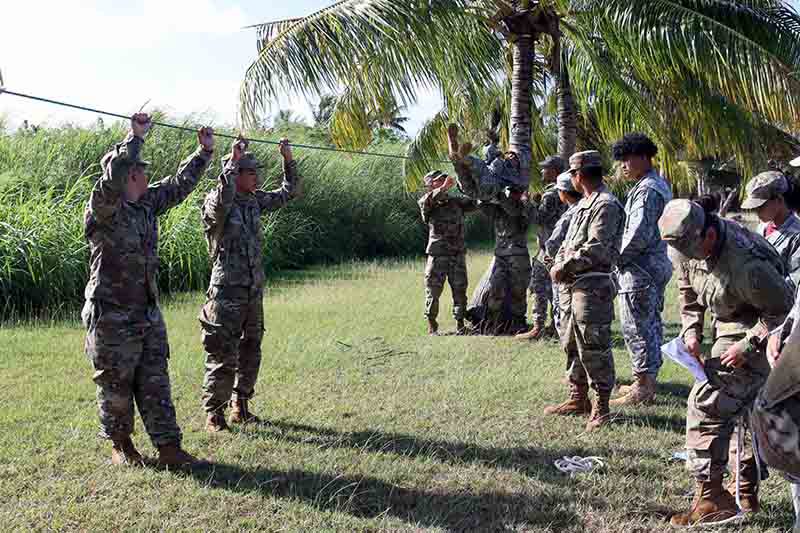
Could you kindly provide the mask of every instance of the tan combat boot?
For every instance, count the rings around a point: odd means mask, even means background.
[[[731,521],[737,517],[738,509],[733,497],[727,491],[722,488],[722,477],[720,475],[706,482],[696,482],[695,495],[690,509],[685,512],[673,515],[670,520],[670,525],[681,527],[691,527],[698,524],[721,524]]]
[[[438,322],[434,319],[429,317],[428,322],[428,333],[430,336],[434,336],[438,335]]]
[[[223,409],[208,413],[205,426],[206,431],[210,433],[217,433],[228,430],[230,429],[226,421]]]
[[[531,329],[523,333],[517,334],[514,338],[518,340],[527,340],[529,341],[538,340],[544,337],[546,330],[544,326],[538,325],[534,325]]]
[[[568,400],[558,405],[548,406],[544,408],[544,415],[575,416],[580,416],[589,414],[592,410],[592,405],[588,398],[588,385],[582,383],[581,385],[570,383],[570,395]]]
[[[647,374],[636,375],[636,381],[630,386],[620,388],[621,396],[610,402],[610,406],[641,405],[651,403],[655,397],[656,389],[656,381],[654,376]]]
[[[760,512],[760,505],[758,497],[759,485],[757,468],[754,459],[743,462],[740,480],[740,508],[743,513],[752,514]],[[727,492],[731,494],[735,502],[736,490],[736,474],[735,471],[726,487]]]
[[[163,467],[173,467],[200,466],[206,464],[204,461],[199,460],[182,449],[179,443],[173,443],[157,447],[159,455],[157,462],[158,466]]]
[[[609,391],[597,392],[597,400],[592,409],[590,417],[586,425],[585,432],[592,432],[607,424],[611,421],[609,405],[611,391]]]
[[[250,423],[257,424],[261,423],[261,419],[249,411],[247,399],[236,399],[231,401],[231,414],[229,420],[230,424],[245,424]]]
[[[140,453],[137,451],[130,437],[112,440],[112,449],[111,464],[119,466],[135,466],[139,467],[144,465],[144,460]]]

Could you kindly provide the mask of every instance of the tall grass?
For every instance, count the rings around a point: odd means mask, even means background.
[[[99,171],[99,159],[126,132],[120,123],[107,128],[42,128],[36,133],[22,133],[0,136],[0,317],[69,315],[79,309],[88,270],[88,248],[83,236],[83,208]],[[424,250],[425,230],[419,219],[416,196],[406,191],[398,161],[298,149],[294,150],[304,182],[302,197],[283,210],[268,215],[264,221],[265,242],[264,259],[266,270],[297,269],[312,264],[340,262],[344,260],[417,254]],[[213,187],[220,168],[218,157],[197,190],[182,204],[163,216],[160,225],[161,288],[165,293],[206,288],[210,267],[198,211],[205,193]],[[153,163],[148,169],[152,180],[172,174],[181,160],[196,147],[196,138],[192,134],[164,128],[154,128],[144,148],[144,157]],[[275,146],[259,144],[250,147],[266,163],[264,187],[276,187],[280,180],[280,160]],[[324,132],[293,124],[283,131],[271,132],[271,138],[287,135],[297,143],[330,144]],[[489,234],[485,221],[472,220],[469,231],[473,238],[486,239]],[[402,154],[406,145],[397,141],[386,141],[375,149]],[[218,139],[218,156],[228,151],[227,141]]]

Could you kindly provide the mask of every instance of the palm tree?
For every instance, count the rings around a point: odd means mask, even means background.
[[[753,157],[753,139],[734,129],[744,124],[748,133],[769,124],[796,128],[800,84],[795,73],[800,62],[800,16],[780,0],[416,0],[343,0],[303,18],[259,24],[259,56],[248,69],[241,89],[242,118],[254,117],[282,92],[300,92],[309,96],[324,91],[339,91],[342,95],[331,123],[334,141],[362,147],[371,139],[367,133],[370,112],[393,105],[413,103],[419,87],[438,89],[445,107],[422,128],[409,150],[417,159],[406,168],[412,181],[444,151],[446,123],[455,121],[474,134],[483,128],[491,109],[500,109],[506,122],[501,136],[519,155],[524,168],[528,170],[533,152],[538,157],[557,148],[564,157],[574,152],[582,130],[607,141],[632,129],[644,130],[656,138],[676,162],[677,154],[733,153],[745,167]],[[547,117],[546,100],[556,98],[556,117]],[[557,124],[557,146],[553,146],[548,125],[554,118]]]
[[[329,94],[323,94],[320,98],[319,103],[312,109],[312,113],[315,125],[319,127],[328,127],[336,107],[337,99],[335,95]]]
[[[406,110],[405,106],[395,105],[391,107],[383,110],[378,110],[370,114],[369,121],[373,129],[384,129],[398,132],[403,134],[407,133],[403,125],[409,121],[409,117],[402,115]]]

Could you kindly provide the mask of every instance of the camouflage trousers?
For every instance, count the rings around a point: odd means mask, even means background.
[[[467,293],[468,281],[465,254],[450,256],[428,256],[425,272],[425,285],[426,293],[425,316],[430,319],[437,319],[439,312],[439,300],[444,288],[445,281],[449,282],[453,299],[453,315],[456,320],[464,320],[467,304]]]
[[[128,310],[100,302],[90,300],[85,303],[82,313],[82,319],[87,331],[85,351],[94,368],[93,379],[97,387],[96,393],[100,422],[100,436],[107,439],[120,440],[128,437],[134,432],[134,402],[138,409],[147,432],[155,447],[181,442],[181,431],[176,420],[176,413],[172,399],[168,369],[169,349],[165,323],[158,307],[153,306],[145,310]]]
[[[635,375],[643,375],[648,374],[656,377],[663,362],[661,348],[663,344],[663,325],[661,316],[664,308],[664,299],[666,286],[651,285],[645,289],[619,294],[622,334],[631,359],[632,371]]]
[[[262,359],[261,344],[264,333],[263,302],[263,289],[259,288],[224,286],[213,286],[208,290],[207,300],[199,315],[206,360],[202,404],[206,412],[224,410],[232,399],[250,399],[253,395]]]
[[[555,324],[557,312],[556,305],[553,301],[553,287],[549,271],[542,261],[535,257],[532,262],[532,271],[529,289],[532,297],[532,316],[533,326],[544,327],[547,320],[548,304],[551,304],[551,320]]]
[[[559,300],[561,327],[560,338],[562,347],[567,355],[567,377],[571,383],[579,385],[588,385],[597,392],[611,392],[615,384],[615,369],[611,346],[611,326],[614,316],[614,300],[616,290],[610,278],[606,279],[601,277],[594,280],[582,281],[571,286],[567,283],[559,285]]]
[[[510,305],[510,314],[513,320],[517,320],[524,323],[527,312],[527,289],[530,282],[531,270],[530,259],[528,255],[517,255],[515,256],[496,256],[494,264],[489,280],[489,288],[487,300],[487,319],[492,320],[499,320],[503,314],[504,304],[508,301]]]
[[[686,445],[688,453],[687,468],[697,480],[704,481],[713,476],[722,475],[728,466],[729,456],[735,457],[736,439],[732,438],[738,419],[750,409],[758,392],[768,377],[770,369],[764,352],[752,355],[743,368],[732,368],[721,364],[720,356],[744,336],[717,337],[712,349],[711,357],[704,361],[708,382],[694,384],[688,400],[686,428]],[[742,448],[743,472],[757,468],[749,437]]]

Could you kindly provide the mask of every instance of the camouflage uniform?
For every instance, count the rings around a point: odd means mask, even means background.
[[[530,280],[531,266],[527,242],[531,205],[513,198],[503,184],[513,182],[512,170],[503,159],[496,159],[494,163],[502,172],[488,171],[484,162],[474,157],[468,157],[454,164],[458,174],[457,180],[460,189],[465,195],[479,200],[480,209],[493,219],[496,243],[494,259],[487,274],[487,279],[485,297],[485,308],[471,308],[468,314],[471,321],[494,327],[510,323],[512,329],[524,326],[527,309],[526,293]]]
[[[567,235],[556,257],[556,266],[561,268],[568,278],[559,285],[559,302],[563,332],[561,341],[568,358],[568,377],[571,384],[582,387],[588,384],[599,394],[610,395],[615,383],[615,370],[611,347],[611,325],[614,315],[613,301],[617,291],[610,274],[618,259],[625,219],[624,207],[604,184],[590,196],[582,199],[575,207]]]
[[[578,203],[576,203],[566,209],[557,222],[551,235],[544,245],[545,253],[544,264],[546,269],[551,267],[557,254],[567,235],[571,221],[578,207]],[[562,327],[563,323],[560,318],[559,294],[560,290],[559,284],[552,284],[552,305],[554,313],[554,321],[559,337],[562,337]]]
[[[631,358],[633,374],[656,376],[662,364],[661,347],[663,343],[663,326],[661,316],[664,306],[665,291],[672,274],[672,265],[667,253],[667,245],[661,238],[657,225],[665,206],[673,197],[667,180],[652,170],[641,178],[628,195],[625,208],[626,220],[616,278],[619,289],[622,333]]]
[[[714,342],[710,356],[703,359],[708,381],[695,384],[688,399],[686,444],[689,456],[686,466],[697,480],[703,482],[721,478],[727,465],[732,433],[738,417],[746,412],[770,372],[763,345],[769,330],[780,325],[791,308],[793,295],[790,287],[785,281],[782,261],[766,240],[734,222],[718,219],[715,223],[719,236],[716,248],[707,260],[690,259],[681,255],[676,256],[683,340],[694,338],[702,341],[704,313],[707,309],[711,311]],[[674,247],[689,231],[695,231],[698,239],[705,220],[702,207],[684,200],[675,200],[668,205],[659,223],[662,237]],[[747,361],[740,369],[721,365],[720,358],[731,347],[738,344],[745,352]],[[751,449],[743,450],[743,477],[756,468]]]
[[[790,280],[795,287],[800,287],[800,218],[792,211],[782,225],[769,233],[768,224],[759,224],[758,231],[759,235],[764,235],[768,242],[773,245],[786,264],[787,270],[787,279]]]
[[[181,163],[176,175],[151,185],[137,202],[128,202],[123,198],[130,167],[140,161],[139,155],[144,139],[130,135],[103,158],[103,175],[92,191],[85,213],[85,234],[90,246],[90,275],[85,292],[86,303],[81,316],[87,329],[85,349],[94,369],[102,437],[117,441],[128,438],[134,430],[134,401],[137,406],[151,441],[156,447],[180,443],[181,437],[171,396],[168,368],[169,349],[165,324],[158,306],[157,276],[159,263],[157,252],[158,216],[181,202],[192,192],[213,155],[201,148]]]
[[[537,238],[539,250],[532,262],[532,274],[529,288],[532,296],[532,318],[534,327],[543,327],[547,319],[547,307],[550,302],[554,323],[556,311],[552,301],[553,288],[549,272],[544,263],[546,253],[545,244],[550,237],[557,222],[566,209],[565,205],[561,202],[554,184],[550,184],[545,189],[540,202],[532,206],[530,218],[530,223],[538,226]]]
[[[766,238],[775,248],[786,264],[787,277],[796,288],[800,279],[800,219],[795,213],[790,212],[786,220],[778,228],[771,223],[761,223],[758,228],[758,233]],[[767,171],[759,174],[748,182],[746,192],[746,197],[742,204],[743,209],[757,209],[771,199],[784,194],[790,189],[787,179],[781,172],[773,171]]]
[[[281,188],[269,192],[258,190],[251,194],[236,191],[236,181],[240,168],[260,168],[253,154],[245,153],[238,164],[230,160],[226,162],[217,187],[207,195],[202,208],[202,220],[209,252],[213,265],[207,300],[199,314],[206,359],[202,401],[204,409],[209,413],[224,410],[230,400],[248,400],[253,396],[261,361],[261,343],[264,331],[263,306],[263,291],[265,280],[263,265],[263,236],[261,217],[268,212],[281,208],[297,194],[300,182],[294,161],[284,163],[284,176]]]
[[[422,219],[429,226],[429,237],[426,252],[428,258],[425,273],[426,301],[425,316],[434,320],[438,317],[440,296],[443,290],[445,281],[449,281],[454,302],[453,315],[457,321],[463,320],[466,311],[467,301],[466,293],[468,284],[464,236],[464,214],[477,209],[477,201],[468,198],[449,196],[446,191],[437,189],[424,195],[419,201]]]

